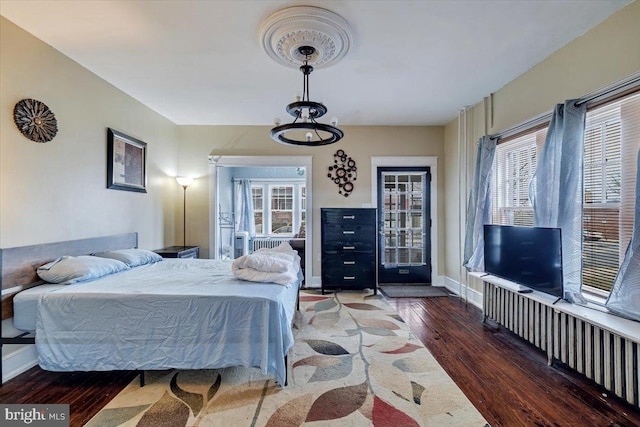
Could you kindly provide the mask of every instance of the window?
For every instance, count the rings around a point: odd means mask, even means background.
[[[585,126],[585,142],[583,184],[583,285],[585,291],[605,295],[610,291],[632,235],[635,204],[635,182],[638,151],[640,147],[640,92],[588,110]],[[537,157],[546,137],[546,129],[529,132],[516,138],[499,142],[495,153],[492,182],[492,224],[533,226],[533,210],[528,196],[529,184],[535,171]]]
[[[411,266],[423,266],[427,263],[423,237],[426,232],[427,224],[424,220],[423,202],[425,194],[425,188],[429,179],[428,172],[421,171],[417,172],[391,171],[381,173],[384,180],[383,198],[384,218],[384,258],[380,261],[386,266],[392,265]]]
[[[633,230],[633,220],[635,204],[635,184],[637,152],[640,146],[640,92],[619,100],[588,110],[585,129],[584,186],[583,231],[583,285],[588,292],[610,291],[630,240]]]
[[[253,205],[254,215],[255,230],[256,234],[263,234],[263,209],[264,203],[263,190],[264,190],[262,186],[251,186],[252,194],[252,201]]]
[[[298,234],[300,230],[304,230],[306,203],[306,189],[304,184],[296,183],[264,182],[252,181],[252,193],[256,234],[266,236],[290,236]]]
[[[270,189],[271,221],[270,234],[291,234],[293,231],[294,206],[293,201],[293,186],[271,186]]]
[[[504,142],[500,142],[496,148],[492,176],[492,220],[493,224],[528,226],[533,226],[533,210],[529,198],[529,185],[535,171],[538,153],[544,142],[547,132],[546,128]]]
[[[306,187],[302,186],[300,189],[301,199],[301,204],[300,209],[301,219],[299,228],[297,229],[299,237],[304,237],[306,228],[306,210],[307,206],[306,193]]]

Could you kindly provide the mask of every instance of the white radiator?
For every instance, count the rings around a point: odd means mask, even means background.
[[[640,407],[639,395],[640,373],[640,355],[638,341],[618,334],[562,311],[544,303],[536,301],[508,289],[484,282],[483,308],[485,317],[495,321],[547,353],[549,365],[556,359],[569,366],[633,405]]]
[[[278,246],[284,242],[288,242],[293,239],[290,237],[288,238],[256,238],[252,239],[252,250],[255,251],[259,249],[267,248],[269,249],[274,248]]]

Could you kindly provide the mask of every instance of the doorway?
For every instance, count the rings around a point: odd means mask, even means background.
[[[210,192],[209,199],[209,226],[210,258],[220,259],[225,252],[225,245],[228,240],[230,230],[226,230],[220,219],[224,214],[225,197],[230,197],[233,180],[225,178],[224,169],[228,168],[293,168],[303,172],[298,174],[307,189],[303,206],[303,218],[300,220],[305,222],[305,229],[310,231],[304,233],[305,247],[309,248],[313,247],[312,237],[313,221],[312,209],[313,205],[312,198],[312,156],[247,156],[215,155],[209,155],[210,175],[209,188]],[[305,282],[309,283],[308,279],[312,277],[311,250],[299,251],[302,259],[301,264],[309,267],[304,270]],[[225,202],[230,205],[231,200]]]
[[[431,216],[430,211],[431,173],[429,167],[377,167],[378,214],[378,281],[381,285],[394,283],[431,284]]]

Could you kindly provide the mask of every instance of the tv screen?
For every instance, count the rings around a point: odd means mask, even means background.
[[[495,225],[484,225],[484,249],[485,271],[490,274],[524,285],[529,288],[563,298],[561,235],[561,230],[557,228],[549,228]]]

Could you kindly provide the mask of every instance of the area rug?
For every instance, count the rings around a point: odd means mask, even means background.
[[[389,298],[401,298],[414,297],[418,298],[435,297],[444,297],[453,295],[446,288],[442,287],[411,285],[389,285],[379,287],[379,289],[383,294]]]
[[[137,378],[121,392],[86,425],[90,427],[123,426],[262,426],[277,427],[300,426],[466,426],[486,426],[486,421],[384,299],[364,292],[341,292],[326,296],[313,291],[303,291],[294,327],[295,344],[289,354],[289,385],[282,387],[256,369],[234,367],[217,370],[150,371],[145,374],[146,384],[142,389]]]

